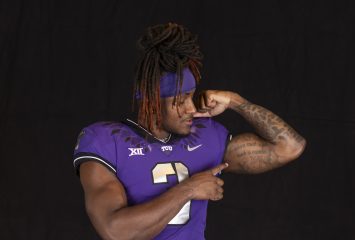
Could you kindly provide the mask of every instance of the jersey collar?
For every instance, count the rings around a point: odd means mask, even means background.
[[[128,118],[127,118],[122,121],[122,122],[130,127],[134,131],[138,134],[147,138],[148,139],[155,141],[157,141],[163,144],[166,144],[170,142],[168,141],[171,141],[173,133],[172,135],[171,132],[168,138],[163,140],[163,139],[156,138],[151,132],[139,124],[132,120]]]

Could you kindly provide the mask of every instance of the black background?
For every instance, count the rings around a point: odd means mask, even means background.
[[[136,40],[147,26],[172,21],[182,24],[198,35],[202,50],[205,56],[201,89],[223,89],[237,92],[249,100],[270,109],[296,128],[308,141],[307,149],[298,160],[280,169],[254,176],[224,174],[226,196],[222,201],[210,204],[206,232],[206,239],[276,240],[281,239],[302,240],[315,239],[355,239],[354,220],[354,138],[355,134],[354,59],[354,1],[238,1],[182,1],[46,0],[9,0],[0,2],[0,161],[0,239],[95,239],[95,234],[85,213],[82,188],[72,166],[72,152],[80,129],[93,122],[103,120],[119,120],[131,111],[131,94],[134,65],[137,58],[135,47]],[[235,134],[253,130],[236,112],[227,112],[216,118]]]

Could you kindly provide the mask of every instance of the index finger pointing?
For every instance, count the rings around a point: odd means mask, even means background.
[[[228,167],[228,163],[224,163],[220,164],[217,166],[211,169],[212,174],[215,175],[216,175],[226,168]]]

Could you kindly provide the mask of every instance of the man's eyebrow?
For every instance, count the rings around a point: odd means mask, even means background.
[[[192,96],[194,93],[192,92],[188,92],[184,94],[184,97]]]

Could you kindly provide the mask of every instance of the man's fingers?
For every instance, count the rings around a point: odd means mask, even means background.
[[[212,96],[207,94],[206,92],[205,94],[203,94],[204,103],[206,107],[210,108],[214,108],[215,107],[217,103],[216,102],[212,97]]]
[[[195,101],[195,105],[197,109],[197,113],[198,112],[195,117],[212,117],[213,115],[212,113],[217,106],[218,106],[218,102],[214,99],[210,91],[204,91],[199,94]],[[208,114],[206,113],[207,111],[208,113]]]
[[[197,106],[197,112],[194,113],[193,117],[210,117],[213,115],[211,115],[209,110],[212,110],[210,109],[212,108],[206,107],[204,100],[204,98],[201,94],[199,97],[199,101],[196,106]]]
[[[217,179],[217,183],[219,186],[223,186],[224,185],[224,181],[222,179],[218,178]]]
[[[194,118],[199,117],[211,117],[211,114],[207,111],[205,112],[195,112],[193,115],[193,117],[196,117]]]
[[[199,105],[200,103],[199,107],[203,109],[211,109],[215,107],[217,103],[212,97],[211,99],[211,95],[206,92],[204,92],[200,94],[200,98]]]
[[[219,173],[223,170],[228,167],[228,163],[224,163],[220,164],[217,166],[211,169],[212,174],[215,175]]]
[[[223,194],[221,193],[209,199],[213,201],[217,201],[223,199]]]
[[[210,101],[207,106],[213,109],[214,108],[216,107],[217,103],[216,101]]]
[[[204,94],[203,93],[200,97],[200,99],[199,103],[198,108],[204,110],[209,110],[210,108],[208,105],[208,101],[207,103],[205,96],[204,98]]]

